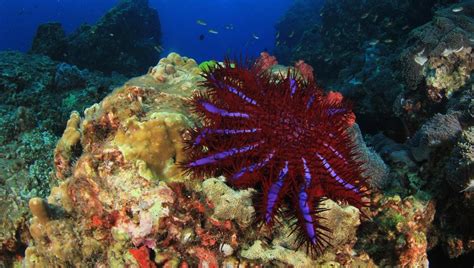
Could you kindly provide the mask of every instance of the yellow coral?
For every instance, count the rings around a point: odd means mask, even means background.
[[[149,74],[159,82],[165,82],[169,81],[169,79],[185,75],[198,75],[201,71],[195,60],[186,57],[182,57],[176,53],[170,53],[167,57],[160,60],[157,66],[156,66],[150,70]]]
[[[115,143],[128,161],[138,161],[139,169],[145,178],[149,179],[168,178],[173,177],[179,174],[176,163],[184,160],[182,137],[182,132],[192,124],[182,114],[163,112],[151,114],[149,121],[139,122],[136,118],[132,118],[126,122],[124,128],[119,129],[114,139]]]
[[[70,170],[70,164],[74,147],[79,144],[81,136],[80,127],[81,120],[80,116],[78,112],[75,111],[71,113],[70,118],[67,123],[66,128],[61,138],[58,142],[55,149],[54,154],[55,165],[56,171],[56,177],[63,179],[69,174]]]

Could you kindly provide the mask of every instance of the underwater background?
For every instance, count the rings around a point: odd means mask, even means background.
[[[163,54],[175,52],[192,57],[199,61],[203,61],[207,59],[223,59],[224,55],[247,55],[255,57],[263,50],[273,49],[276,30],[274,26],[279,17],[280,19],[293,1],[287,0],[271,1],[267,0],[261,1],[257,4],[253,1],[247,0],[198,1],[188,0],[179,1],[165,0],[150,1],[150,7],[160,10],[159,14],[163,36],[160,43],[164,49]],[[18,50],[26,52],[31,48],[31,41],[36,31],[38,25],[47,22],[61,22],[66,33],[71,33],[83,23],[93,24],[109,9],[116,5],[117,1],[113,0],[104,0],[100,1],[86,0],[82,1],[64,0],[31,1],[27,0],[15,1],[2,1],[0,3],[0,34],[2,38],[0,42],[0,50]],[[216,30],[219,34],[212,34],[208,32],[209,28]],[[206,22],[205,26],[196,23],[197,19]],[[201,34],[205,36],[203,40],[198,39]],[[254,39],[253,34],[260,39]]]
[[[474,1],[458,0],[213,0],[80,0],[0,0],[0,267],[474,267]]]

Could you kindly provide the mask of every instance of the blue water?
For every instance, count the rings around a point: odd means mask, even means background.
[[[274,25],[283,15],[293,1],[289,0],[157,0],[150,0],[150,6],[157,9],[160,16],[162,27],[162,41],[164,49],[163,56],[172,51],[194,58],[199,61],[214,59],[222,60],[225,55],[237,56],[241,54],[247,56],[255,56],[263,50],[273,51],[275,32]],[[85,23],[93,24],[109,9],[115,5],[118,1],[106,0],[0,0],[0,50],[15,50],[26,51],[30,48],[37,26],[42,23],[54,21],[61,22],[68,33],[76,29],[80,24]],[[208,26],[203,26],[196,23],[198,19],[205,21]],[[217,30],[218,34],[207,33],[209,29]],[[226,30],[225,26],[233,24],[233,30]],[[200,34],[204,34],[204,40],[199,40]],[[257,36],[258,40],[252,36]]]

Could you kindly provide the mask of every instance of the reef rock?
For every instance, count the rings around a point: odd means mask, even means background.
[[[38,26],[36,34],[30,52],[36,54],[48,55],[51,59],[56,60],[60,60],[65,57],[67,44],[66,36],[65,32],[60,23],[51,22],[53,23],[46,23]]]
[[[431,22],[414,29],[405,41],[404,48],[400,54],[400,64],[403,66],[401,76],[407,88],[399,97],[394,106],[394,110],[403,117],[410,129],[416,128],[433,115],[444,108],[447,101],[460,92],[469,87],[471,73],[474,69],[474,53],[473,49],[474,41],[474,3],[467,1],[463,3],[455,4],[443,9],[437,10]]]
[[[470,127],[462,132],[457,142],[450,160],[448,166],[448,170],[451,172],[447,172],[446,177],[449,184],[455,191],[466,192],[474,192],[474,127]]]
[[[474,35],[474,1],[436,0],[410,1],[364,1],[346,0],[341,1],[324,1],[321,11],[311,7],[310,1],[295,1],[294,7],[288,11],[284,19],[288,23],[278,25],[281,34],[277,36],[275,53],[283,64],[302,59],[314,66],[315,75],[326,88],[334,88],[353,101],[358,124],[369,143],[369,151],[373,147],[383,160],[373,162],[381,165],[370,166],[370,171],[382,171],[383,164],[387,167],[384,177],[377,172],[368,176],[386,178],[375,182],[373,206],[379,210],[375,220],[381,220],[384,230],[374,231],[371,222],[362,221],[357,245],[355,250],[361,254],[367,253],[379,266],[427,266],[427,251],[437,246],[447,253],[443,258],[453,258],[472,253],[474,237],[472,230],[473,213],[472,194],[473,184],[469,153],[472,146],[469,138],[474,122],[473,49]],[[314,18],[306,25],[287,31],[291,21],[305,18],[311,13]],[[386,212],[397,216],[381,219]],[[366,233],[366,229],[372,229],[372,234]],[[418,230],[410,235],[408,230]]]
[[[82,70],[75,66],[54,61],[46,56],[31,54],[25,54],[17,52],[0,52],[0,99],[1,107],[9,113],[18,107],[29,107],[36,124],[45,128],[60,136],[71,111],[84,109],[107,95],[112,89],[125,81],[125,77],[116,74],[107,76],[99,72]],[[17,132],[2,133],[9,128],[6,123],[0,130],[1,137],[14,137]]]
[[[458,135],[462,130],[460,122],[455,114],[443,115],[437,114],[423,125],[410,141],[411,143],[411,151],[414,158],[418,161],[427,160],[431,152],[437,148],[452,144],[456,139]]]
[[[151,66],[155,65],[159,58],[158,46],[160,45],[161,31],[159,17],[157,11],[149,7],[148,0],[121,0],[115,7],[110,10],[94,25],[83,25],[70,35],[65,36],[64,31],[58,23],[50,23],[39,26],[30,52],[50,56],[53,60],[63,61],[84,68],[101,71],[106,73],[117,72],[128,75],[137,75],[143,73]]]
[[[76,66],[72,66],[68,64],[64,63],[59,63],[57,67],[54,79],[54,85],[57,90],[67,90],[80,88],[86,86],[86,80],[85,76],[81,70]]]
[[[268,228],[254,225],[255,220],[253,199],[254,189],[240,190],[229,188],[224,177],[193,180],[181,172],[178,164],[187,158],[183,150],[183,137],[188,135],[186,129],[199,123],[198,118],[187,109],[186,101],[191,95],[203,90],[200,86],[202,79],[198,65],[194,60],[172,53],[161,61],[145,75],[130,80],[99,102],[86,109],[82,116],[75,112],[71,116],[64,134],[57,144],[55,152],[56,185],[47,200],[32,198],[29,203],[33,216],[29,227],[32,239],[26,252],[25,263],[30,266],[66,266],[70,265],[137,266],[146,267],[163,266],[238,267],[242,265],[292,265],[298,267],[322,264],[371,264],[370,257],[351,251],[357,240],[356,233],[360,222],[359,211],[353,207],[327,200],[321,205],[329,211],[322,212],[326,226],[343,225],[332,233],[333,246],[327,248],[319,258],[307,255],[304,249],[298,249],[296,238],[288,221],[282,219],[281,224],[272,231]]]
[[[471,224],[474,220],[474,125],[463,130],[446,161],[444,177],[448,185],[445,186],[450,190],[445,191],[444,195],[443,205],[439,209],[439,218],[443,220],[439,223],[440,235],[440,244],[450,257],[454,258],[473,251],[474,249],[474,231]]]
[[[474,58],[472,49],[474,34],[474,29],[472,18],[474,15],[474,4],[466,2],[458,4],[452,5],[447,8],[436,11],[435,15],[432,21],[413,30],[410,34],[406,42],[408,45],[401,55],[402,63],[405,66],[403,76],[409,89],[415,90],[421,83],[425,83],[428,88],[435,92],[429,92],[432,99],[435,100],[444,96],[448,97],[466,83],[472,70],[474,69]],[[457,8],[460,12],[454,12]]]
[[[415,267],[428,267],[428,261],[427,251],[433,246],[428,239],[427,234],[431,227],[435,212],[435,206],[434,202],[421,199],[419,196],[410,196],[403,198],[397,195],[393,196],[383,196],[379,195],[373,199],[376,209],[372,210],[371,214],[373,221],[363,225],[360,231],[358,244],[356,246],[357,249],[364,249],[368,254],[374,258],[378,265],[383,267],[388,266]]]
[[[54,170],[52,153],[63,130],[68,117],[73,109],[82,109],[104,97],[115,83],[123,83],[124,78],[120,76],[107,77],[97,72],[86,72],[68,64],[66,68],[59,68],[64,64],[53,61],[46,56],[13,52],[0,52],[0,192],[0,206],[2,212],[0,218],[0,266],[11,267],[13,262],[23,255],[30,236],[28,231],[28,219],[30,215],[28,207],[28,200],[33,197],[46,198],[50,193],[50,183]],[[75,161],[76,151],[71,146],[72,154],[70,161]]]

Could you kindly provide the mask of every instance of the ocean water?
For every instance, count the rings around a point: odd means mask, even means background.
[[[225,55],[245,55],[254,57],[264,50],[272,51],[275,44],[275,24],[284,14],[291,4],[293,0],[264,0],[260,1],[244,0],[181,0],[149,0],[150,6],[158,10],[162,26],[163,38],[162,36],[163,56],[173,51],[200,61],[211,59],[222,60]],[[0,0],[0,50],[15,50],[26,51],[30,49],[32,40],[39,24],[50,22],[60,22],[68,34],[84,23],[93,24],[109,9],[119,1],[113,0],[20,0],[16,1]],[[197,19],[206,22],[207,26],[196,24]],[[209,34],[208,29],[216,30],[218,34]],[[202,33],[206,37],[202,40],[198,39]],[[226,26],[231,26],[233,30],[227,30]]]

